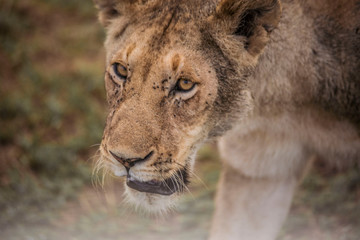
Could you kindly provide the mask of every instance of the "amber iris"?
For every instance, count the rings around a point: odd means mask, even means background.
[[[177,89],[181,91],[190,91],[195,85],[195,83],[187,79],[183,78],[182,78],[178,80],[177,85]]]
[[[117,76],[121,78],[126,79],[128,75],[128,71],[126,67],[119,63],[115,63],[114,66],[114,70]]]

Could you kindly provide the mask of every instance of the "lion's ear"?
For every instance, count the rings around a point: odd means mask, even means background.
[[[131,14],[133,13],[148,3],[148,0],[93,0],[97,9],[99,10],[99,20],[104,27],[108,26],[111,21],[112,20],[120,16],[125,15]]]
[[[117,8],[117,4],[121,1],[111,0],[93,0],[97,9],[99,10],[99,20],[102,25],[106,27],[109,24],[110,20],[120,15],[119,11]]]
[[[258,55],[264,48],[269,38],[269,34],[276,28],[279,22],[281,13],[281,5],[279,0],[221,0],[216,9],[215,14],[211,17],[211,21],[215,21],[215,26],[221,29],[221,31],[225,31],[230,34],[246,37],[245,47],[251,55]]]

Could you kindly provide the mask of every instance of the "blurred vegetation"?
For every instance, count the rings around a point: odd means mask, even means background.
[[[281,240],[286,240],[290,239],[303,240],[313,239],[320,240],[356,240],[360,239],[360,169],[358,165],[343,170],[332,167],[321,161],[317,161],[311,171],[306,177],[296,193],[291,210],[281,234]]]
[[[129,212],[129,207],[121,202],[123,189],[120,183],[112,183],[103,191],[94,189],[91,185],[91,160],[101,139],[106,113],[105,95],[103,86],[104,54],[103,46],[104,32],[97,22],[96,13],[91,0],[0,0],[0,192],[0,239],[169,239],[170,234],[173,239],[206,239],[214,206],[213,199],[221,165],[219,158],[213,145],[207,145],[199,151],[196,166],[197,177],[192,178],[191,193],[182,198],[176,213],[158,220]],[[358,166],[341,172],[317,165],[305,179],[296,195],[290,214],[280,235],[281,240],[299,239],[360,240],[360,172]]]
[[[42,209],[60,204],[73,197],[80,187],[85,183],[89,183],[91,174],[87,161],[95,151],[91,146],[100,142],[104,123],[105,107],[103,80],[103,58],[102,43],[105,35],[97,22],[95,10],[91,1],[55,0],[7,0],[0,2],[0,77],[1,81],[0,96],[0,210],[0,228],[9,224],[25,211]]]

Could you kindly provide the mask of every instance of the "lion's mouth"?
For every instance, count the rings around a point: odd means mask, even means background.
[[[138,191],[156,194],[165,195],[170,195],[176,192],[182,192],[186,188],[186,184],[188,184],[187,174],[185,170],[182,170],[177,172],[176,177],[166,179],[163,181],[155,181],[155,180],[144,182],[131,179],[131,177],[127,176],[127,186]]]

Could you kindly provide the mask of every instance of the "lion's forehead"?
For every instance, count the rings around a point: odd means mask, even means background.
[[[126,16],[120,18],[115,21],[109,26],[106,44],[108,58],[108,62],[118,51],[123,50],[136,43],[137,47],[141,49],[142,54],[151,56],[153,59],[163,54],[171,49],[182,47],[195,48],[200,44],[200,29],[203,25],[201,20],[181,11],[177,9],[164,10],[156,14],[156,16],[137,16],[130,18]]]

